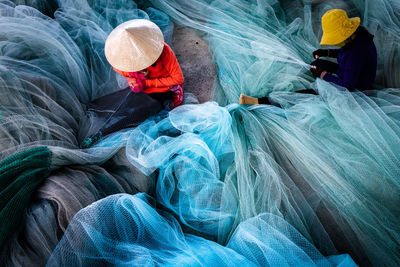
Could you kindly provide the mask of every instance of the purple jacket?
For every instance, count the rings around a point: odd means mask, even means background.
[[[340,49],[336,50],[330,50],[337,52],[338,69],[336,75],[333,75],[329,73],[324,76],[324,80],[335,83],[336,84],[345,87],[351,91],[355,89],[364,90],[372,89],[372,85],[375,79],[377,64],[377,53],[375,45],[373,41],[373,35],[369,34],[366,30],[357,33],[355,40],[349,43]]]

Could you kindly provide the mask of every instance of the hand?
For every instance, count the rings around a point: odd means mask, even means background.
[[[144,74],[145,73],[139,72],[135,72],[133,73],[133,77],[128,77],[127,80],[129,85],[134,93],[142,92],[144,90],[145,86],[145,82],[146,78]]]
[[[129,77],[127,78],[126,78],[128,82],[128,84],[133,92],[135,93],[142,92],[143,90],[143,86],[139,85],[139,83],[138,83],[136,78]]]
[[[142,91],[144,90],[145,86],[146,76],[140,71],[138,72],[134,72],[133,75],[136,80],[137,86]]]
[[[128,83],[129,86],[132,87],[139,85],[137,83],[137,82],[136,78],[128,77],[126,79]]]
[[[316,66],[312,66],[310,70],[314,77],[316,78],[321,77],[321,75],[323,72],[327,72],[326,71]],[[325,75],[327,73],[323,74]]]
[[[320,57],[328,57],[329,55],[329,50],[327,49],[317,49],[319,50],[315,50],[313,53],[313,57],[316,59],[318,59]]]

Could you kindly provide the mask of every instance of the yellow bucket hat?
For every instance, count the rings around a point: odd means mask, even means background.
[[[336,45],[344,41],[352,35],[356,31],[360,24],[360,17],[348,18],[346,11],[339,9],[333,9],[326,12],[322,17],[322,23],[323,35],[320,44],[323,45]]]

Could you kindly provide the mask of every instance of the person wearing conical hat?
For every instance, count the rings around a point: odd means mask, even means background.
[[[109,35],[106,40],[105,47],[105,56],[110,64],[117,73],[125,77],[132,91],[121,105],[118,112],[125,112],[130,109],[133,113],[128,116],[124,115],[123,119],[105,128],[104,127],[95,134],[85,139],[81,145],[82,148],[87,148],[97,142],[104,136],[127,127],[128,126],[143,121],[149,116],[153,115],[160,111],[158,107],[170,110],[181,104],[183,100],[183,87],[184,77],[182,71],[175,55],[171,48],[165,43],[163,35],[159,27],[151,21],[143,19],[135,19],[121,24],[114,29]],[[138,105],[140,108],[133,109],[131,105]]]
[[[322,17],[322,24],[323,34],[320,45],[332,45],[340,47],[340,49],[319,49],[313,52],[313,55],[316,60],[310,64],[314,66],[310,70],[313,76],[346,88],[350,91],[371,89],[376,76],[377,62],[377,53],[375,45],[373,41],[374,36],[369,33],[367,29],[360,25],[360,17],[349,18],[344,10],[338,9],[333,9],[326,12]],[[268,97],[256,98],[241,94],[239,101],[240,104],[271,104]],[[317,94],[313,89],[307,89],[296,92],[300,93]],[[326,60],[322,60],[321,57],[337,58],[337,64]]]
[[[174,96],[170,107],[171,109],[181,104],[183,95],[182,86],[184,79],[180,66],[173,51],[164,41],[163,35],[159,27],[151,21],[143,19],[135,19],[121,24],[112,31],[107,38],[105,45],[105,54],[108,61],[113,67],[115,71],[126,78],[133,92],[142,92],[150,94],[172,92]]]

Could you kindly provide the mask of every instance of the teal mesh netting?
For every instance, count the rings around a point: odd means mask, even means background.
[[[349,253],[358,265],[399,265],[400,227],[399,218],[400,178],[400,52],[400,4],[395,0],[297,1],[253,0],[156,0],[143,11],[133,1],[88,1],[84,0],[34,1],[0,1],[0,159],[25,149],[45,144],[51,152],[51,175],[38,190],[24,217],[24,228],[15,233],[2,251],[1,260],[7,265],[44,265],[52,254],[49,265],[108,264],[160,264],[205,265],[211,263],[228,265],[236,260],[256,265],[293,263],[351,265],[351,258],[325,258],[332,254]],[[78,149],[79,142],[104,121],[86,109],[90,100],[124,88],[124,81],[112,71],[104,56],[104,43],[108,33],[119,23],[134,18],[150,18],[162,28],[167,41],[172,39],[172,22],[199,30],[209,44],[218,73],[213,102],[182,106],[149,119],[137,128],[124,130],[111,135],[90,149]],[[338,7],[345,9],[350,16],[361,16],[362,24],[374,35],[378,53],[378,74],[373,90],[352,93],[321,80],[315,81],[308,69],[321,34],[320,19],[325,10]],[[283,108],[268,105],[244,106],[236,105],[240,92],[259,97],[268,95]],[[320,95],[303,95],[293,91],[313,87]],[[94,202],[116,192],[132,194],[146,191],[153,199],[143,195],[118,195]]]

